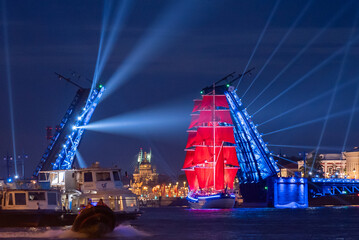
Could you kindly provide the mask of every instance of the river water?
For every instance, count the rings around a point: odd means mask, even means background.
[[[349,239],[359,239],[359,207],[324,207],[320,208],[296,209],[254,208],[241,208],[229,210],[193,210],[182,208],[148,208],[143,210],[142,216],[137,219],[121,225],[116,228],[114,232],[103,238],[106,239],[201,239],[334,239],[338,240]],[[87,236],[72,232],[68,226],[64,228],[8,228],[0,229],[0,238],[11,239],[76,239],[87,238]]]

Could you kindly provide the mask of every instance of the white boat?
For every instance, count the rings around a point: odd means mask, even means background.
[[[63,208],[67,211],[73,214],[76,214],[86,206],[90,199],[94,207],[100,199],[114,212],[119,223],[126,220],[136,218],[139,214],[139,205],[136,194],[134,194],[124,186],[121,180],[121,170],[117,168],[100,168],[98,161],[89,168],[65,170],[40,171],[38,182],[42,188],[52,188],[61,189],[62,193],[63,193],[61,199]]]
[[[49,226],[54,226],[63,225],[62,221],[63,213],[60,200],[60,192],[56,190],[25,189],[6,189],[1,192],[0,197],[1,206],[0,215],[0,227],[26,227]]]

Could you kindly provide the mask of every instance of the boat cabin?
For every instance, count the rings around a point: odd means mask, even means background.
[[[121,169],[115,168],[100,168],[98,161],[89,168],[68,170],[62,170],[42,171],[39,173],[38,182],[42,188],[48,189],[53,188],[58,188],[65,191],[77,190],[86,193],[90,193],[91,191],[95,191],[109,189],[119,189],[123,187],[121,179]]]
[[[61,210],[60,197],[60,193],[55,190],[48,190],[28,189],[24,190],[12,189],[5,190],[0,194],[0,198],[1,206],[2,210]]]

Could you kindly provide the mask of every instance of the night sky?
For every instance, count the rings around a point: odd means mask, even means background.
[[[102,123],[109,119],[116,124],[127,121],[132,123],[124,127],[108,128],[96,128],[85,132],[80,148],[80,152],[87,164],[98,161],[104,166],[119,165],[122,169],[132,171],[140,147],[153,152],[153,160],[159,172],[173,176],[178,175],[185,156],[186,134],[194,99],[200,97],[200,89],[234,71],[238,73],[255,66],[252,76],[244,78],[238,87],[237,94],[241,96],[246,92],[242,100],[256,123],[260,124],[305,102],[309,103],[259,127],[259,131],[264,134],[313,120],[314,123],[264,136],[265,141],[272,145],[310,146],[306,148],[269,147],[275,154],[280,152],[295,155],[304,150],[310,151],[318,145],[323,130],[320,152],[341,152],[350,120],[352,124],[344,149],[349,150],[359,145],[359,115],[357,110],[352,116],[350,110],[359,108],[359,101],[354,102],[359,86],[358,3],[354,1],[272,1],[161,1],[128,1],[117,26],[114,21],[120,1],[113,2],[104,38],[116,30],[118,35],[99,82],[105,85],[112,82],[106,91],[110,92],[97,108],[91,121]],[[0,35],[0,111],[1,117],[0,154],[13,153],[7,74],[4,29],[8,35],[9,64],[11,76],[16,148],[18,154],[29,154],[25,173],[30,176],[45,150],[47,145],[45,127],[59,124],[76,92],[76,87],[57,78],[55,71],[71,78],[84,87],[90,87],[96,63],[100,39],[104,5],[104,1],[78,1],[74,0],[32,1],[13,0],[1,2]],[[113,74],[124,65],[127,72],[114,79]],[[258,95],[284,68],[283,73],[251,104]],[[287,66],[309,42],[308,47],[291,65]],[[5,161],[1,161],[0,177],[5,175]],[[267,60],[280,43],[281,45],[263,70]],[[328,120],[324,129],[325,116],[336,115]],[[293,29],[293,24],[302,12],[302,16]]]

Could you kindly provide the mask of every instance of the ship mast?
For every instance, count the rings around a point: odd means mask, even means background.
[[[215,131],[216,126],[215,117],[215,83],[213,83],[213,107],[212,111],[213,129],[213,152],[214,156],[213,163],[213,178],[214,176],[213,183],[213,189],[216,190],[216,148],[215,150],[216,140],[215,142],[216,138]]]

